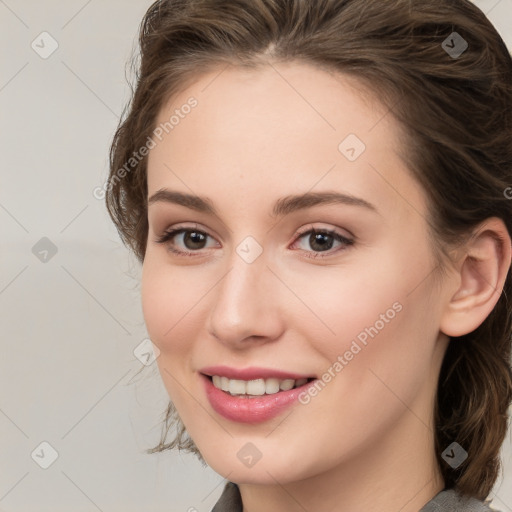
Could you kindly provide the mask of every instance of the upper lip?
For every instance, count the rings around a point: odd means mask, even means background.
[[[251,380],[275,378],[281,380],[290,379],[297,380],[305,378],[314,378],[314,376],[295,373],[269,368],[256,367],[240,368],[236,368],[225,366],[209,366],[198,370],[203,374],[209,376],[223,376],[230,379],[245,380]]]

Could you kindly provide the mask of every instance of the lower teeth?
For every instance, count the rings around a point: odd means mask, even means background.
[[[266,393],[262,395],[258,395],[240,394],[234,394],[228,391],[225,392],[231,395],[230,396],[238,397],[251,398],[259,398],[267,396],[271,396],[279,393],[283,391],[284,390],[280,390],[276,393],[266,394],[268,393]],[[296,388],[291,388],[294,389]]]
[[[261,395],[254,395],[238,394],[234,394],[228,393],[231,395],[229,396],[240,397],[248,398],[250,399],[255,398],[259,398],[267,396],[271,396],[267,394]],[[276,392],[275,394],[277,394]]]

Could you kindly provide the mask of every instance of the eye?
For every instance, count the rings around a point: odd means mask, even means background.
[[[198,229],[192,228],[177,227],[166,232],[155,240],[158,243],[168,245],[168,250],[176,254],[188,256],[195,256],[198,251],[207,248],[206,245],[207,239],[211,237],[206,233]],[[176,243],[175,239],[182,242],[180,243],[185,246],[185,249],[176,248]]]
[[[328,253],[328,255],[341,251],[354,244],[354,240],[346,237],[334,230],[310,228],[299,235],[293,245],[302,240],[300,249],[306,252],[306,257],[311,258],[321,258],[328,257],[321,254]],[[199,256],[201,250],[207,248],[208,239],[212,237],[203,231],[195,228],[177,227],[167,231],[155,240],[158,244],[165,244],[170,252],[180,255],[187,256]],[[336,243],[338,244],[338,250],[331,250]],[[181,244],[185,249],[176,247]],[[309,244],[309,248],[303,246]]]
[[[354,240],[346,237],[334,230],[312,228],[304,232],[298,236],[297,241],[306,242],[299,248],[307,252],[311,252],[312,251],[303,245],[307,245],[312,249],[313,253],[305,256],[310,258],[327,257],[320,254],[324,252],[329,252],[329,255],[339,252],[354,244]],[[336,241],[339,245],[337,250],[331,251]]]

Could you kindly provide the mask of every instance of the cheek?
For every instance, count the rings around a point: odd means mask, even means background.
[[[172,401],[180,412],[185,410],[192,405],[183,392],[183,386],[187,379],[187,375],[190,371],[189,355],[193,345],[193,341],[197,336],[198,322],[189,321],[196,310],[191,308],[198,302],[201,292],[194,282],[193,286],[184,276],[185,272],[175,267],[171,268],[148,251],[143,266],[141,284],[141,295],[143,315],[147,331],[150,338],[160,351],[160,355],[156,360],[163,383]]]
[[[182,267],[167,264],[165,255],[156,254],[148,249],[143,265],[141,283],[141,296],[144,319],[149,332],[155,339],[165,343],[165,340],[175,338],[177,332],[194,326],[195,322],[190,322],[190,317],[196,314],[198,307],[211,286],[211,276],[199,267]]]
[[[400,296],[390,309],[385,310],[389,300],[384,301],[380,308],[375,304],[372,314],[367,315],[367,320],[362,329],[357,321],[352,328],[352,332],[358,332],[355,336],[344,339],[344,343],[342,379],[337,381],[337,391],[332,391],[338,396],[350,397],[345,404],[351,411],[351,417],[361,419],[381,418],[383,423],[392,422],[408,408],[422,410],[421,406],[413,404],[426,403],[428,390],[435,386],[435,366],[438,330],[432,317],[434,308],[426,295],[417,294]],[[376,313],[385,313],[378,321]],[[427,413],[419,413],[426,416],[423,421],[427,422]],[[393,295],[390,300],[397,296]]]
[[[294,282],[296,294],[304,298],[311,311],[304,311],[302,326],[309,342],[327,363],[326,370],[339,362],[330,372],[349,373],[351,382],[360,384],[366,379],[377,379],[368,370],[397,385],[420,378],[428,371],[438,333],[439,321],[435,293],[431,293],[432,283],[428,277],[432,264],[427,246],[422,253],[418,242],[414,261],[407,256],[411,252],[390,250],[379,255],[379,262],[361,262],[337,270],[320,268],[310,272],[307,276],[296,273]]]
[[[198,322],[191,322],[190,318],[197,312],[195,307],[206,291],[201,288],[199,279],[195,279],[192,284],[186,273],[178,268],[167,266],[161,263],[149,253],[144,261],[141,284],[141,294],[143,315],[148,333],[152,341],[157,345],[165,359],[165,355],[171,353],[175,355],[186,352],[191,345],[190,341],[194,330],[199,327]]]
[[[301,322],[303,328],[309,331],[308,340],[319,348],[324,347],[327,351],[331,350],[330,358],[349,348],[351,341],[358,338],[362,343],[377,331],[381,333],[387,331],[400,315],[407,287],[403,275],[399,278],[397,274],[396,263],[389,262],[378,263],[370,263],[336,268],[313,267],[307,271],[297,272],[283,277],[284,281],[293,283],[293,290],[301,302],[295,301],[295,321]]]

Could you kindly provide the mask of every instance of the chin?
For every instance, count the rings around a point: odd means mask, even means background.
[[[265,460],[264,453],[258,460],[255,450],[251,461],[250,457],[251,449],[250,444],[258,445],[257,439],[254,443],[250,441],[234,442],[233,455],[227,456],[231,449],[224,446],[217,450],[208,449],[200,453],[208,465],[218,474],[230,481],[239,484],[255,484],[266,485],[285,484],[307,478],[309,472],[301,459],[302,468],[297,463],[297,454],[290,457],[280,451],[278,456],[272,455]],[[272,454],[277,453],[274,448]]]

